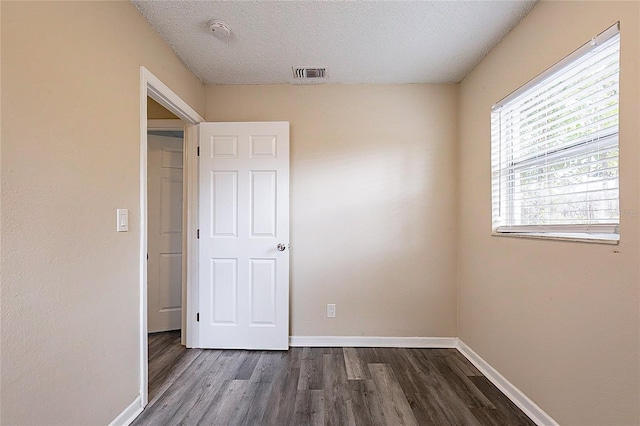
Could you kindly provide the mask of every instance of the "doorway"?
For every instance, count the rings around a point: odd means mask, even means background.
[[[184,127],[183,148],[183,180],[181,279],[182,284],[181,311],[181,343],[189,348],[200,347],[199,318],[199,279],[198,208],[199,202],[198,137],[197,124],[205,121],[202,117],[145,68],[141,66],[140,121],[140,306],[140,394],[141,409],[149,403],[148,340],[148,283],[149,273],[147,259],[149,248],[148,157],[149,153],[147,113],[147,97],[151,98],[182,121]],[[273,161],[286,160],[286,173],[276,180],[278,168],[271,164],[264,170],[254,171],[252,180],[245,182],[250,185],[243,190],[253,191],[253,196],[249,198],[253,207],[246,212],[255,211],[251,224],[251,232],[255,240],[267,244],[266,250],[274,253],[279,252],[288,259],[288,188],[286,197],[274,196],[273,187],[276,182],[288,182],[288,152],[281,151],[278,132],[263,128],[255,133],[247,133],[249,159],[259,161]],[[282,310],[277,306],[288,306],[288,268],[278,268],[285,279],[279,280],[275,275],[275,261],[267,255],[257,254],[247,271],[250,275],[246,282],[253,297],[249,299],[251,327],[257,329],[276,328],[285,332],[274,348],[281,349],[288,347],[288,310]],[[214,153],[207,156],[214,159],[234,157],[232,149],[236,145],[227,137],[219,137],[214,145]],[[278,226],[270,218],[281,217],[276,212],[286,213],[287,225]],[[252,302],[263,299],[266,294],[267,308]],[[281,233],[275,229],[286,230],[286,238],[280,239]],[[286,144],[288,148],[288,123],[286,123]],[[258,287],[258,283],[267,283],[264,287]],[[277,285],[278,281],[284,283],[286,287]],[[251,123],[260,126],[266,123]],[[285,319],[279,320],[278,313]]]
[[[182,353],[184,349],[181,344],[182,308],[183,183],[184,123],[149,97],[148,104],[147,162],[147,297],[148,340],[148,394],[150,403],[156,398],[166,379],[166,365],[172,365]]]
[[[155,130],[150,122],[148,134],[147,169],[148,237],[147,284],[148,310],[148,332],[153,333],[182,330],[182,238],[183,166],[183,130]],[[180,120],[176,120],[178,129],[183,126]]]
[[[176,131],[176,123],[183,132],[182,195],[181,212],[182,216],[178,223],[182,230],[180,262],[180,317],[181,343],[190,347],[190,336],[186,333],[187,323],[194,324],[196,320],[187,314],[196,310],[192,307],[197,297],[197,293],[192,300],[186,297],[186,288],[195,278],[187,271],[198,271],[193,265],[197,260],[197,246],[195,242],[196,208],[190,204],[197,203],[197,197],[193,195],[198,190],[192,186],[196,181],[192,175],[198,171],[195,164],[197,141],[193,126],[205,120],[168,87],[144,67],[140,67],[141,84],[140,91],[140,253],[139,257],[140,267],[140,317],[139,344],[140,364],[139,373],[140,395],[140,411],[147,405],[149,396],[148,351],[148,271],[147,257],[149,240],[148,168],[149,132],[148,113],[149,98],[178,119],[153,121],[151,130],[160,131]],[[169,310],[175,310],[175,291],[171,297],[165,297]],[[176,159],[174,154],[170,160],[175,164]],[[169,228],[175,229],[175,219]],[[177,261],[174,255],[173,264]]]

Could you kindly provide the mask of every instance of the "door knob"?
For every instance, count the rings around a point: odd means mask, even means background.
[[[283,251],[287,248],[286,244],[282,243],[279,243],[277,246],[277,250],[279,251]]]

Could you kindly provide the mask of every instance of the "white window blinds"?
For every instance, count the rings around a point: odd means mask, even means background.
[[[494,106],[491,113],[492,211],[494,232],[551,233],[616,233],[619,220],[618,125],[619,56],[620,48],[619,29],[617,24]]]

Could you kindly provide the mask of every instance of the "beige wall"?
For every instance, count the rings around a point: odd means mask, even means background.
[[[153,99],[147,96],[147,119],[180,119],[176,115],[172,113]]]
[[[318,85],[314,86],[207,86],[205,119],[209,121],[259,121],[282,120],[291,122],[291,335],[455,336],[456,178],[455,174],[457,85]],[[336,319],[326,318],[326,303],[337,303]]]
[[[639,2],[549,2],[543,1],[501,42],[461,84],[460,99],[459,183],[460,187],[459,226],[459,336],[476,351],[559,422],[568,425],[628,425],[640,423],[639,258],[639,128],[639,17]],[[489,112],[491,105],[557,61],[618,20],[621,24],[620,140],[621,210],[629,213],[621,217],[621,244],[617,246],[491,237]]]
[[[202,114],[205,90],[129,2],[2,2],[2,245],[2,379],[2,424],[108,424],[138,396],[139,276],[139,143],[140,65],[144,65]],[[115,208],[130,208],[129,233],[115,233]]]

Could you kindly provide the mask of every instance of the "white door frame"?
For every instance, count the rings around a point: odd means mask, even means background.
[[[147,131],[185,131],[185,124],[182,120],[178,119],[147,119]]]
[[[147,151],[147,97],[150,97],[182,120],[185,132],[185,142],[183,171],[184,175],[183,232],[183,264],[183,297],[187,288],[192,293],[197,282],[197,241],[194,237],[197,226],[197,179],[198,173],[196,153],[197,145],[197,133],[194,126],[205,120],[200,115],[146,68],[141,65],[140,70],[140,218],[139,289],[140,295],[139,378],[140,394],[143,408],[148,404],[147,295]],[[184,321],[185,316],[190,312],[194,312],[197,301],[197,294],[188,294],[183,300],[183,332],[188,331],[185,338],[187,347],[193,347],[197,342],[193,341],[191,331],[196,331],[195,317],[191,315]]]

